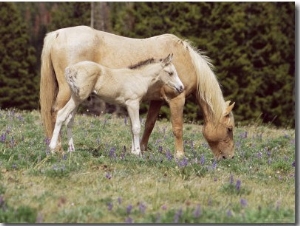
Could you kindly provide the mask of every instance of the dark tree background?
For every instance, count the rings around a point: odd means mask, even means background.
[[[203,50],[212,60],[215,67],[215,72],[220,83],[226,100],[231,100],[236,102],[234,110],[235,118],[238,123],[246,124],[256,121],[284,127],[295,127],[295,2],[199,2],[195,3],[181,2],[139,2],[135,3],[115,2],[101,3],[59,2],[54,3],[1,3],[0,34],[0,49],[2,59],[0,63],[0,108],[14,107],[22,109],[36,109],[38,104],[37,99],[41,49],[46,32],[65,27],[80,25],[91,25],[91,15],[93,24],[100,24],[102,28],[110,32],[124,36],[142,38],[167,33],[173,33],[181,38],[190,40],[196,48]],[[192,99],[186,102],[185,113],[186,120],[202,120],[200,111]],[[164,107],[161,112],[162,117],[168,117],[168,108]],[[147,105],[143,105],[141,112],[146,112]]]

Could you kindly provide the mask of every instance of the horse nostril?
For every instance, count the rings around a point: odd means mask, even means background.
[[[223,155],[223,159],[226,159],[225,155],[224,157]]]
[[[234,156],[232,156],[232,159],[234,159]]]

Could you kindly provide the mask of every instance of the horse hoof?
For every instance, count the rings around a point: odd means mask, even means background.
[[[185,156],[184,152],[177,152],[176,151],[175,158],[180,159],[184,158]]]

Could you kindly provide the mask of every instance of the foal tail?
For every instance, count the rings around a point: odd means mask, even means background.
[[[41,117],[47,138],[51,138],[54,127],[52,111],[52,107],[58,92],[58,85],[52,63],[50,51],[53,43],[55,39],[55,33],[51,32],[45,37],[41,57],[41,68],[40,91],[40,101],[41,113]]]

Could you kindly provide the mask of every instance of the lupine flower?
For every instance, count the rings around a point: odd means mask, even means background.
[[[248,206],[247,205],[247,200],[246,200],[242,198],[240,201],[240,204],[244,207]]]
[[[186,167],[188,164],[188,159],[186,158],[184,158],[178,162],[178,166],[184,168],[182,167]]]
[[[242,181],[238,180],[236,182],[236,188],[238,192],[240,190],[241,182]]]
[[[109,157],[112,158],[116,158],[116,152],[115,154],[116,148],[114,147],[112,147],[109,152]]]
[[[124,124],[127,125],[127,117],[125,115],[124,120]]]
[[[112,177],[110,173],[108,171],[105,176],[106,176],[107,179],[111,179]]]
[[[109,211],[111,211],[113,207],[113,203],[112,202],[108,202],[110,203],[107,203],[107,207]]]
[[[175,213],[174,218],[174,223],[178,223],[180,218],[182,215],[182,209],[181,208]]]
[[[146,204],[145,206],[142,202],[141,204],[140,202],[139,207],[140,212],[144,214],[146,209]]]
[[[0,142],[4,143],[6,139],[6,133],[3,133],[2,135],[1,133]]]
[[[161,208],[163,209],[161,210],[166,210],[167,208],[168,207],[164,204],[164,206],[163,204]]]
[[[231,210],[228,210],[226,214],[227,214],[228,217],[232,217],[232,213]]]
[[[132,209],[132,205],[128,205],[126,209],[127,214],[130,214]]]
[[[166,156],[166,157],[169,161],[172,160],[173,157],[170,151],[168,150],[167,149]]]
[[[216,169],[217,163],[214,159],[214,162],[212,164],[212,169]]]
[[[295,160],[292,164],[292,167],[295,167]]]
[[[198,204],[196,209],[194,210],[194,214],[193,212],[195,218],[196,218],[200,217],[201,213],[201,209],[199,204]]]
[[[205,157],[202,153],[200,161],[201,166],[202,165],[206,164],[205,163]]]
[[[125,221],[125,223],[133,223],[133,219],[131,217],[127,217]]]
[[[163,150],[161,145],[160,147],[159,145],[158,150],[161,154],[162,153],[162,149]]]

